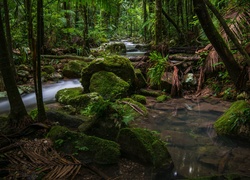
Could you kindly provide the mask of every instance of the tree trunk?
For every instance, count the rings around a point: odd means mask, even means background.
[[[162,9],[162,13],[167,20],[174,26],[177,31],[179,35],[179,37],[180,43],[184,38],[184,36],[180,28],[179,27],[169,15],[165,12],[163,8]]]
[[[37,3],[37,77],[36,75],[37,81],[37,91],[36,96],[37,94],[37,100],[38,116],[38,120],[39,122],[43,122],[47,119],[44,106],[43,99],[42,89],[41,74],[41,57],[42,41],[41,36],[42,38],[42,11],[43,5],[42,1],[44,0],[38,0]]]
[[[209,0],[204,0],[206,4],[216,17],[219,21],[223,28],[226,33],[230,38],[239,51],[244,57],[248,65],[249,67],[250,65],[250,58],[247,53],[241,45],[233,33],[228,26],[226,22],[222,16],[221,16],[219,12]]]
[[[143,23],[145,24],[147,20],[147,1],[145,0],[143,0]],[[144,40],[146,43],[147,39],[147,28],[148,27],[144,26],[143,31]]]
[[[156,16],[155,29],[155,44],[158,45],[162,40],[162,16],[161,18],[162,5],[161,0],[156,0],[155,11]]]
[[[8,52],[8,48],[5,36],[1,12],[1,6],[0,8],[0,58],[0,70],[2,74],[3,79],[7,93],[10,105],[10,112],[9,116],[10,120],[10,123],[13,128],[17,127],[21,127],[27,125],[25,124],[30,122],[25,121],[28,116],[27,112],[21,97],[18,90],[14,75],[10,64],[10,60]]]
[[[235,60],[233,56],[233,55],[224,41],[216,29],[212,21],[206,8],[205,2],[202,0],[193,0],[193,3],[195,11],[202,27],[206,35],[222,60],[223,61],[228,72],[235,86],[237,87],[237,82],[241,72],[241,68],[240,67]]]

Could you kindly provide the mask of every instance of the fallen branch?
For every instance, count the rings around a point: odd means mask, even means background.
[[[67,59],[78,60],[82,60],[88,62],[92,62],[90,61],[94,60],[94,58],[86,57],[79,56],[67,55],[63,55],[59,56],[55,55],[42,55],[40,56],[44,58],[55,59]]]
[[[198,56],[192,56],[186,57],[180,56],[172,55],[168,57],[168,59],[174,61],[172,60],[181,61],[196,61],[200,60],[200,57]]]

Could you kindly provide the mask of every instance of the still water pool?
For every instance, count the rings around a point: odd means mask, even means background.
[[[173,160],[175,167],[174,174],[175,176],[188,177],[190,178],[232,173],[250,176],[250,144],[234,140],[224,137],[218,137],[213,128],[213,124],[220,115],[229,107],[231,103],[218,100],[219,99],[198,99],[194,100],[178,99],[174,99],[161,103],[156,103],[152,98],[148,100],[149,116],[135,121],[140,127],[144,127],[158,132],[162,139],[167,142],[169,151]]]

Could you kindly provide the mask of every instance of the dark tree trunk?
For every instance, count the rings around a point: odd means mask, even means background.
[[[162,15],[161,17],[162,5],[161,0],[156,0],[155,11],[156,16],[155,29],[155,42],[156,46],[158,44],[162,41]]]
[[[193,0],[194,8],[195,11],[202,27],[206,35],[217,52],[221,58],[224,63],[227,70],[235,86],[237,87],[237,82],[241,72],[241,68],[235,60],[233,56],[233,55],[224,41],[216,29],[212,21],[206,8],[205,2],[202,0]]]
[[[10,63],[15,79],[16,77],[16,72],[13,56],[12,45],[12,41],[11,32],[9,20],[9,11],[8,4],[7,0],[5,0],[3,1],[4,7],[5,20],[6,34],[7,42],[9,53]]]
[[[38,120],[39,122],[43,122],[47,119],[46,116],[43,100],[42,88],[41,75],[41,57],[42,41],[41,37],[42,37],[42,16],[42,11],[43,5],[42,1],[44,0],[37,0],[37,77],[36,75],[37,81],[37,100],[38,116]]]
[[[232,41],[239,51],[244,57],[245,58],[248,65],[249,67],[250,65],[250,58],[247,53],[241,45],[233,33],[228,26],[226,22],[219,12],[209,0],[204,0],[206,4],[216,17],[219,21],[223,28],[226,33]]]
[[[162,9],[162,13],[167,20],[174,26],[177,31],[179,35],[179,39],[181,42],[184,38],[184,36],[180,28],[179,27],[169,15],[165,12],[163,8]]]
[[[27,112],[21,97],[18,90],[13,72],[10,64],[10,60],[8,52],[8,48],[6,40],[5,35],[2,18],[1,13],[1,7],[0,10],[0,59],[0,70],[2,74],[3,79],[7,93],[10,105],[10,112],[9,116],[10,120],[10,123],[13,128],[17,127],[21,127],[26,125],[26,121],[25,120],[28,116]]]

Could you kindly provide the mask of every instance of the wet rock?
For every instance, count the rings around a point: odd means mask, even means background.
[[[197,145],[197,141],[194,137],[187,133],[183,132],[174,131],[168,130],[166,130],[161,133],[164,138],[166,139],[163,139],[171,145],[171,146],[186,147],[195,147]]]
[[[117,54],[126,53],[126,47],[124,43],[122,42],[110,42],[108,43],[102,44],[100,48],[100,49],[104,49],[106,51]]]
[[[118,161],[120,157],[120,146],[115,142],[99,138],[92,136],[85,135],[85,134],[72,131],[65,127],[59,126],[53,126],[47,135],[47,137],[51,139],[54,143],[56,147],[56,149],[67,154],[74,154],[75,157],[82,162],[94,162],[100,164],[111,164],[118,163]]]
[[[156,169],[162,168],[166,169],[171,170],[173,166],[171,157],[167,149],[167,147],[165,143],[161,141],[158,137],[151,132],[147,130],[138,128],[125,128],[120,130],[117,140],[121,147],[122,152],[127,156],[130,157],[140,160],[141,162],[153,165]]]
[[[243,100],[239,100],[239,101],[234,102],[228,110],[215,122],[214,126],[216,130],[216,132],[220,135],[225,135],[230,136],[237,137],[249,140],[250,136],[250,121],[249,117],[250,113],[250,104]]]
[[[84,88],[84,92],[89,92],[90,80],[93,74],[100,71],[105,71],[114,73],[114,74],[122,79],[128,83],[129,83],[129,89],[130,91],[134,91],[135,87],[135,74],[134,69],[131,63],[127,58],[119,56],[107,56],[104,58],[99,58],[93,61],[87,66],[82,69],[81,77],[81,81],[82,85]]]
[[[83,61],[79,60],[74,60],[70,61],[66,64],[65,65],[62,71],[63,75],[64,76],[68,78],[80,78],[81,76],[81,72],[82,68],[87,66],[87,63]]]
[[[96,92],[100,94],[104,99],[115,99],[125,97],[127,96],[129,88],[129,84],[125,81],[123,80],[119,77],[114,74],[115,73],[104,71],[100,71],[93,74],[90,81],[90,85],[89,88],[90,92]]]

